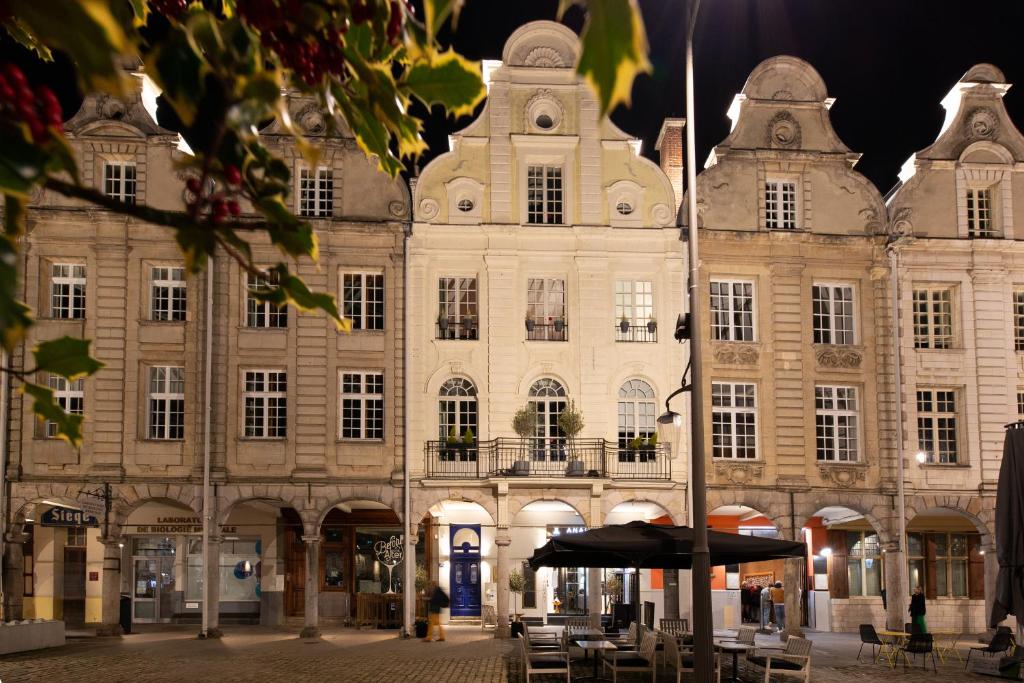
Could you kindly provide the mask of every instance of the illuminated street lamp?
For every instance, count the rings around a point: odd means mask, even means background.
[[[919,464],[923,464],[927,462],[929,458],[927,453],[923,451],[918,451],[915,457]]]

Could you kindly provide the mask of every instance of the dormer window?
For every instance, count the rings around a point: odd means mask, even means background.
[[[103,194],[126,204],[135,204],[137,183],[136,166],[135,162],[109,161],[103,163]]]
[[[768,179],[765,184],[765,224],[768,229],[791,230],[797,229],[797,184],[795,180],[789,179]]]
[[[468,199],[460,199],[457,204],[458,210],[462,212],[467,213],[473,210],[474,204],[472,200]]]
[[[991,188],[982,189],[967,189],[966,194],[966,203],[968,238],[992,238],[997,237],[996,228],[993,213],[993,192]]]
[[[561,166],[550,166],[530,165],[528,169],[527,179],[528,201],[528,214],[527,219],[529,224],[563,224],[563,175]]]

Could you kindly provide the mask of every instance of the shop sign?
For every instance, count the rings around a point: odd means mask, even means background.
[[[198,517],[158,517],[155,524],[126,525],[131,533],[142,534],[166,534],[170,535],[181,534],[202,534],[202,519]],[[237,533],[237,526],[221,526],[221,533]]]
[[[378,540],[374,545],[374,550],[377,560],[388,568],[389,576],[388,582],[389,588],[387,593],[394,593],[392,574],[394,567],[401,563],[404,558],[404,550],[402,546],[402,537],[393,535],[387,541],[383,540]]]
[[[105,513],[105,504],[103,499],[83,494],[77,500],[81,510],[87,514],[98,518]]]
[[[585,526],[557,526],[549,525],[547,528],[548,537],[555,537],[563,535],[569,535],[582,533],[588,530]]]
[[[40,518],[40,525],[48,527],[99,527],[99,521],[95,516],[84,513],[83,511],[60,507],[54,507],[44,512]]]

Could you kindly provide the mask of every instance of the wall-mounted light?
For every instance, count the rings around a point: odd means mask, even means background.
[[[832,555],[832,549],[829,547],[823,547],[820,551],[820,555],[827,558],[828,557]]]
[[[929,458],[927,453],[923,451],[919,451],[915,456],[918,463],[923,464],[927,462]]]

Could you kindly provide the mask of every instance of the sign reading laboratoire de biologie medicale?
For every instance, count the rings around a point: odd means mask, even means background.
[[[60,507],[54,507],[42,513],[39,522],[41,526],[50,527],[99,527],[99,521],[95,516],[87,514],[80,510]]]

